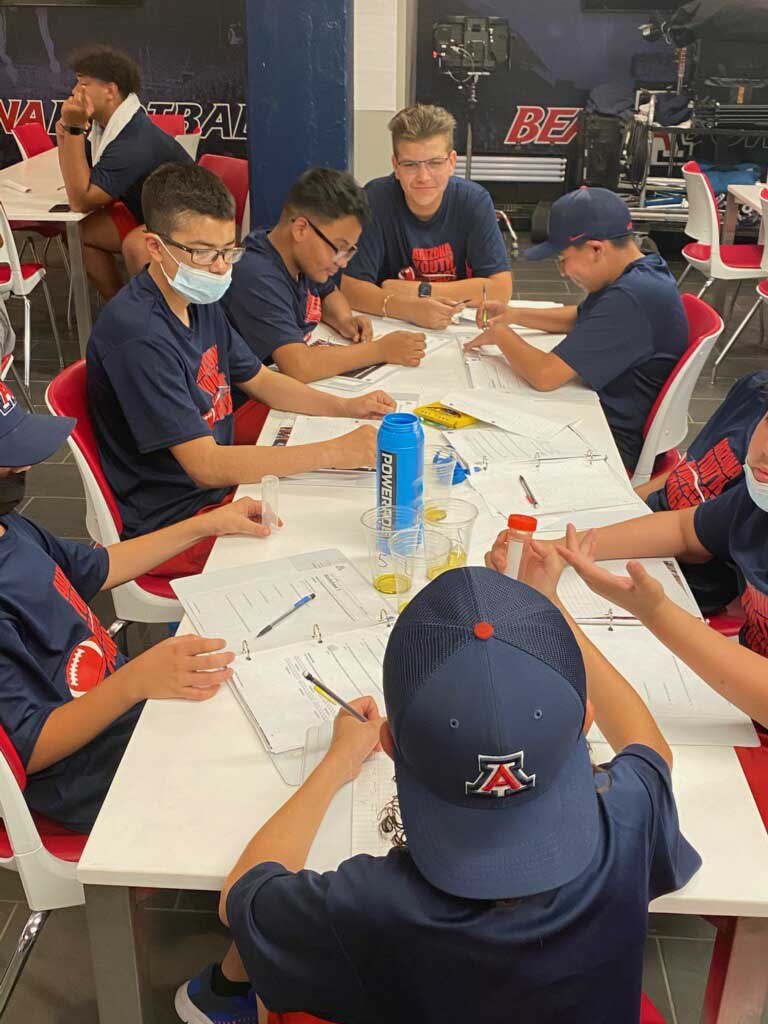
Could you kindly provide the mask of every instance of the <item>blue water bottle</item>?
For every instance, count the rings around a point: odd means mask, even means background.
[[[377,484],[378,505],[385,509],[408,509],[408,522],[398,522],[406,513],[392,512],[388,522],[385,511],[382,514],[382,526],[400,529],[414,525],[422,508],[423,499],[424,445],[423,428],[417,416],[411,413],[391,413],[384,416],[378,435]]]

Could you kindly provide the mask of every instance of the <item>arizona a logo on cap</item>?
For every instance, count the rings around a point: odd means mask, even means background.
[[[15,397],[8,387],[4,383],[0,381],[0,415],[6,415],[15,408],[17,403]]]
[[[475,782],[465,782],[466,795],[502,798],[535,787],[536,774],[529,775],[523,770],[524,750],[511,755],[500,756],[478,755],[479,774]]]

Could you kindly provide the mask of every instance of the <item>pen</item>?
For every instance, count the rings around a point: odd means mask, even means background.
[[[339,705],[349,714],[362,723],[366,723],[367,719],[359,712],[309,672],[304,672],[302,676],[307,680],[319,691],[334,702]]]
[[[524,477],[520,474],[519,481],[524,491],[527,500],[534,508],[538,508],[539,504]]]
[[[316,594],[312,593],[297,600],[291,608],[262,629],[256,634],[256,638],[260,638],[270,632],[274,627],[307,603],[315,598]]]
[[[463,300],[456,300],[449,303],[451,306],[463,305],[471,301],[471,297],[467,299]]]
[[[485,308],[486,304],[487,291],[485,285],[483,285],[482,290],[482,300],[483,306],[482,319],[482,323],[483,329],[487,329],[487,324],[488,318],[487,309]]]

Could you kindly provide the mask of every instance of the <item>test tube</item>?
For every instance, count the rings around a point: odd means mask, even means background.
[[[525,545],[531,541],[538,524],[535,517],[517,514],[513,514],[508,517],[508,536],[506,576],[514,579],[518,578]]]
[[[262,478],[261,484],[262,518],[262,524],[269,526],[270,530],[275,531],[280,529],[279,516],[279,480],[277,476],[267,475]]]

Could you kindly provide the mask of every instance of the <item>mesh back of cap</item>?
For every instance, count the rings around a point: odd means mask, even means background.
[[[479,567],[466,567],[445,572],[432,582],[409,603],[393,628],[384,660],[384,690],[387,713],[394,727],[420,687],[426,683],[439,666],[469,643],[476,642],[474,627],[480,621],[490,622],[494,629],[494,637],[540,660],[571,682],[583,702],[587,693],[583,660],[575,638],[559,610],[535,590],[492,570]],[[515,655],[510,650],[510,662]]]

